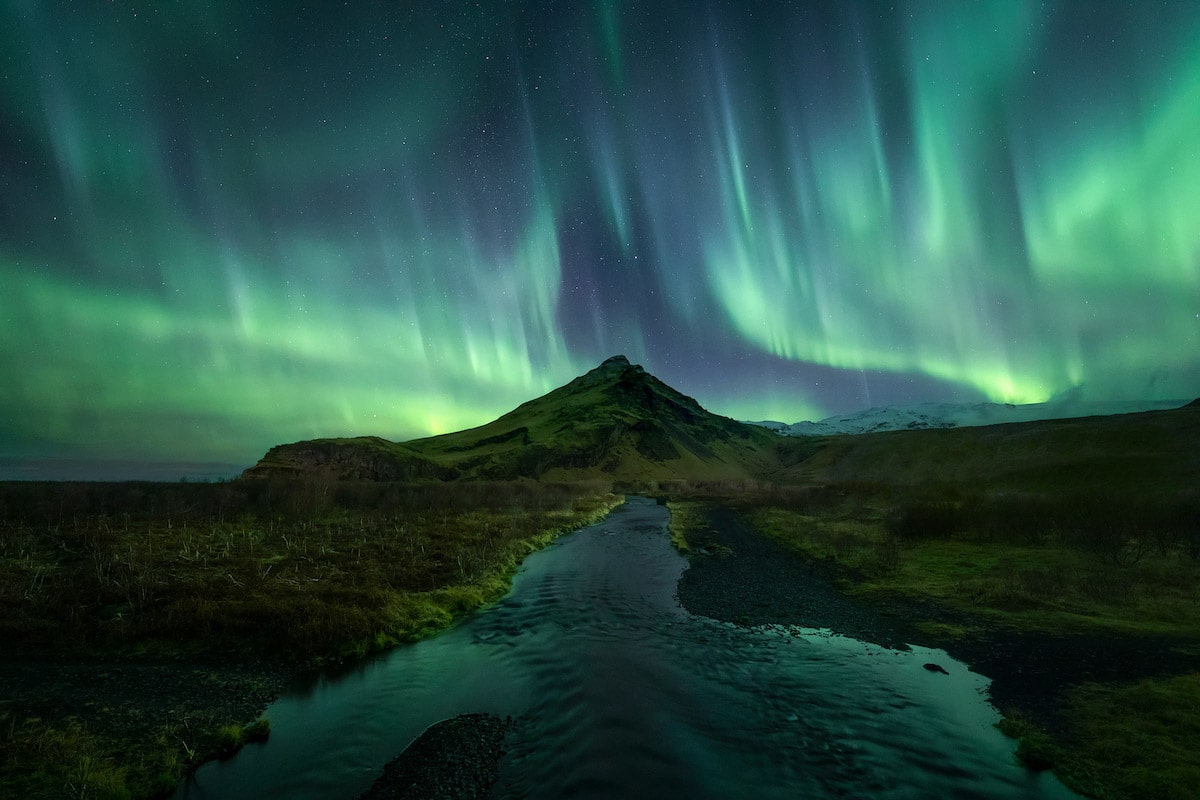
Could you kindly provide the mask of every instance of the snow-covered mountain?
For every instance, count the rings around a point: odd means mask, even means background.
[[[1038,404],[1019,405],[988,403],[930,403],[870,409],[850,414],[832,416],[818,421],[805,421],[789,424],[771,420],[749,422],[788,436],[821,436],[878,432],[884,431],[979,426],[1040,420],[1098,416],[1178,408],[1188,401],[1084,401],[1070,396]]]

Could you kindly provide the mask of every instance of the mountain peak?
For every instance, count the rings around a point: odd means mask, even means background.
[[[608,366],[629,366],[632,364],[625,355],[615,355],[608,358],[600,364],[601,369]]]
[[[573,381],[567,386],[590,386],[598,383],[607,383],[632,378],[638,375],[649,376],[642,366],[631,363],[625,355],[615,355],[603,361],[599,365]]]
[[[362,439],[308,442],[274,448],[249,474],[261,476],[324,473],[342,479],[393,480],[452,479],[513,480],[524,477],[557,480],[604,476],[623,478],[742,478],[762,476],[772,465],[775,434],[709,413],[697,401],[668,386],[623,355],[616,355],[566,384],[478,428],[404,443]]]

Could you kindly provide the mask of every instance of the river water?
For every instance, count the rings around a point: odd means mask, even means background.
[[[486,712],[523,718],[523,725],[510,747],[493,794],[500,798],[993,798],[1074,798],[1052,775],[1033,775],[1013,762],[1014,744],[993,727],[999,717],[983,695],[988,681],[938,650],[892,651],[821,631],[738,627],[687,614],[674,600],[676,582],[687,564],[668,543],[666,508],[634,497],[599,524],[573,533],[526,559],[506,597],[433,639],[406,646],[286,696],[267,708],[272,736],[227,761],[208,763],[177,790],[179,800],[354,798],[372,783],[386,763],[433,723],[464,713]],[[924,670],[930,660],[944,666],[949,676]]]

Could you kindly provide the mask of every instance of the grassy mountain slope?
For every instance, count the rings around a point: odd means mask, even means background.
[[[980,427],[892,432],[813,438],[790,438],[780,442],[780,456],[784,467],[778,477],[787,483],[826,483],[851,480],[896,484],[987,484],[998,489],[1102,490],[1110,487],[1154,491],[1172,488],[1190,489],[1200,483],[1200,405],[1193,403],[1180,409],[1108,416],[1017,423]]]
[[[257,477],[321,475],[348,480],[445,480],[464,479],[509,480],[523,477],[550,480],[575,480],[601,476],[623,480],[682,478],[701,480],[762,478],[774,471],[778,437],[767,430],[715,415],[619,355],[563,386],[522,405],[488,424],[463,431],[399,444],[372,437],[316,440],[274,447],[246,476]]]

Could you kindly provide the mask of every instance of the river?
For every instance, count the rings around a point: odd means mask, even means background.
[[[676,584],[687,563],[668,543],[666,509],[644,498],[632,498],[601,523],[573,533],[525,559],[507,596],[434,638],[400,648],[280,698],[267,709],[271,739],[199,769],[174,795],[180,800],[355,798],[373,782],[385,764],[431,724],[463,713],[486,712],[522,718],[492,794],[498,798],[957,798],[1074,798],[1052,775],[1034,775],[1014,763],[1014,743],[993,728],[999,717],[984,695],[988,680],[935,649],[890,650],[819,630],[739,627],[687,614],[675,601]],[[927,671],[926,662],[940,663],[950,675]]]

